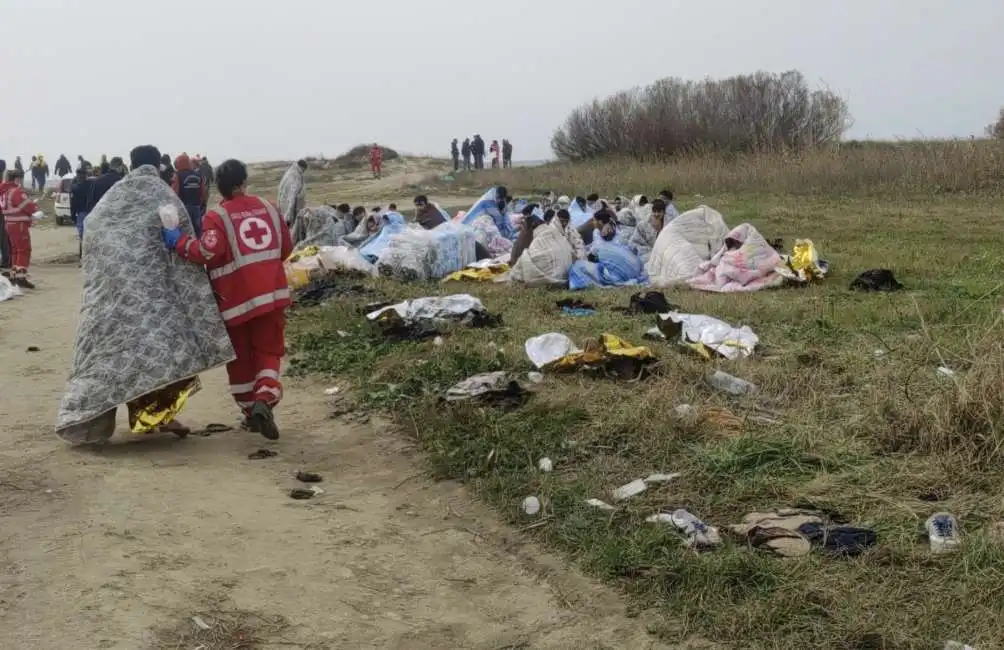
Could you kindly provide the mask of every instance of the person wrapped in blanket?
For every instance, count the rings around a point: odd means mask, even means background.
[[[667,222],[667,205],[663,199],[655,199],[651,205],[651,214],[648,220],[639,221],[629,242],[629,246],[641,259],[643,263],[647,263],[660,233]]]
[[[604,208],[594,215],[593,222],[595,229],[592,243],[589,245],[587,259],[574,262],[569,270],[569,289],[578,290],[594,287],[610,287],[642,284],[647,281],[643,262],[628,246],[618,240],[616,217],[610,210]]]
[[[554,217],[557,219],[562,233],[565,237],[572,249],[575,261],[585,260],[587,256],[587,252],[586,247],[578,230],[571,226],[571,215],[567,208],[560,208],[556,211],[552,209],[545,212],[545,223],[550,223]]]
[[[429,200],[427,196],[423,195],[419,195],[414,198],[413,204],[415,208],[416,222],[426,230],[432,230],[448,222],[450,216],[437,205]],[[475,244],[475,256],[476,260],[488,259],[492,257],[490,253],[486,247],[477,241]]]

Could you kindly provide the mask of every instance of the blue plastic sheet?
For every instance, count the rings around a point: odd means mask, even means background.
[[[395,235],[403,231],[407,228],[404,217],[396,212],[387,212],[380,216],[381,226],[380,230],[369,238],[360,248],[360,254],[365,258],[372,262],[376,261],[387,246],[391,238]]]

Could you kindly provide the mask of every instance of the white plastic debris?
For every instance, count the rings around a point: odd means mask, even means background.
[[[956,371],[944,366],[942,366],[937,369],[937,374],[943,377],[950,378],[954,378],[956,375]]]
[[[668,474],[660,473],[655,473],[650,475],[643,480],[646,485],[665,484],[681,476],[681,473],[672,473]]]
[[[444,344],[444,339],[440,336],[436,336],[433,340],[433,345],[440,347]]]
[[[680,404],[673,409],[676,416],[682,419],[692,419],[697,417],[697,409],[693,405],[687,404]]]
[[[615,511],[616,507],[601,500],[595,498],[591,498],[586,500],[586,504],[603,511]]]
[[[538,372],[528,372],[527,375],[527,379],[531,382],[536,384],[543,382],[544,378],[543,374]]]
[[[673,524],[672,513],[661,512],[654,515],[652,515],[646,518],[646,522],[650,523],[669,524]]]
[[[328,396],[332,396],[335,395],[341,391],[340,387],[336,386],[325,389],[324,394]]]
[[[441,297],[425,297],[409,300],[373,311],[366,316],[368,320],[374,320],[387,310],[394,310],[408,323],[429,319],[447,319],[460,318],[472,311],[481,311],[485,308],[479,299],[468,294],[457,294]]]
[[[678,509],[671,514],[671,523],[686,536],[685,546],[698,550],[709,550],[722,542],[717,528],[709,525],[685,509]]]
[[[350,336],[348,332],[341,330],[337,330],[336,333],[339,337],[344,338],[346,338]]]
[[[523,500],[522,505],[523,511],[528,515],[533,516],[539,513],[541,506],[539,499],[534,496],[528,496]]]
[[[756,392],[757,388],[754,384],[721,371],[716,371],[705,378],[706,383],[717,390],[736,396],[741,396],[750,394]]]
[[[747,326],[735,327],[728,323],[707,315],[672,312],[658,315],[661,320],[682,324],[680,343],[699,343],[728,359],[746,358],[752,355],[759,340],[757,335]]]
[[[158,213],[160,217],[163,228],[170,230],[177,229],[180,224],[180,216],[176,206],[172,204],[166,204],[158,207]]]
[[[192,620],[196,627],[202,630],[210,630],[211,626],[204,621],[200,616],[193,616]]]
[[[548,473],[552,471],[553,467],[553,463],[551,459],[547,457],[543,457],[538,462],[538,468],[541,472]]]
[[[510,375],[503,370],[474,375],[459,382],[447,390],[446,399],[450,401],[469,399],[492,391],[503,390],[510,381]]]
[[[525,343],[526,354],[534,365],[539,369],[565,356],[581,351],[570,338],[563,334],[552,332],[528,339]]]
[[[644,479],[638,479],[613,490],[612,494],[614,501],[621,501],[645,492],[648,487]]]

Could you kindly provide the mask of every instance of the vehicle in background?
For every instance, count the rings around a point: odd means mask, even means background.
[[[55,217],[57,225],[75,225],[75,220],[71,212],[71,190],[72,184],[75,178],[75,174],[68,174],[59,179],[59,185],[54,188],[53,195]]]

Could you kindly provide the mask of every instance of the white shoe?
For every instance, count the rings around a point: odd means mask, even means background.
[[[961,543],[959,535],[957,519],[952,514],[945,512],[934,514],[926,521],[925,525],[929,538],[932,553],[938,554],[951,553],[957,551]]]

